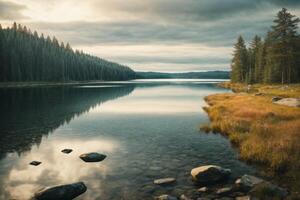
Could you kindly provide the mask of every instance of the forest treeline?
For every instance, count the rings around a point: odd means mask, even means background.
[[[11,27],[5,28],[0,27],[0,82],[19,81],[76,81],[99,80],[124,80],[133,79],[135,76],[135,72],[128,67],[93,56],[87,54],[77,50],[73,50],[69,44],[60,43],[55,37],[51,38],[49,36],[45,37],[43,34],[39,35],[36,31],[33,32],[25,26],[14,24]]]
[[[273,25],[264,39],[260,38],[259,36],[255,36],[251,43],[249,48],[246,47],[245,42],[242,36],[239,37],[234,47],[234,51],[231,66],[232,71],[231,76],[231,82],[248,83],[248,84],[255,83],[293,83],[300,82],[300,37],[297,32],[298,28],[299,18],[289,13],[284,7],[277,15]]]

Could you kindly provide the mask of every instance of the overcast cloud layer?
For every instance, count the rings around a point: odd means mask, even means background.
[[[243,35],[248,41],[257,34],[263,37],[271,25],[275,15],[282,7],[286,7],[295,15],[300,16],[300,0],[190,0],[83,0],[0,0],[0,23],[5,26],[11,25],[13,21],[24,24],[41,33],[55,35],[60,41],[69,42],[76,49],[81,49],[91,54],[125,64],[138,71],[190,71],[213,70],[229,70],[232,47],[238,35]]]

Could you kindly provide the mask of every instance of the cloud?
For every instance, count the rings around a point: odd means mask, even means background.
[[[47,1],[23,0],[26,8],[17,4],[18,0],[13,0],[11,4],[20,6],[15,13],[26,14],[29,18],[21,22],[34,30],[57,37],[61,41],[68,42],[74,47],[88,52],[92,54],[131,66],[135,69],[153,69],[162,71],[171,69],[180,70],[192,69],[197,70],[204,68],[220,69],[229,68],[232,47],[239,35],[243,35],[248,42],[257,34],[263,37],[270,28],[277,12],[283,7],[287,7],[293,14],[300,15],[300,0],[294,0],[185,0],[97,0],[87,0],[83,1],[67,0],[62,1],[58,0]],[[15,18],[11,16],[11,21]]]
[[[138,21],[132,22],[87,22],[83,21],[58,23],[31,23],[27,25],[48,34],[55,35],[59,38],[69,42],[74,45],[89,45],[93,46],[101,44],[147,44],[151,43],[158,44],[180,44],[185,43],[193,44],[198,43],[215,46],[232,46],[239,34],[245,35],[247,39],[253,37],[256,33],[263,36],[273,21],[270,19],[261,19],[257,17],[252,18],[244,18],[224,20],[213,23],[208,23],[196,24],[192,26],[187,26],[184,24],[168,24],[170,25],[155,24],[148,22],[142,22]]]
[[[26,7],[26,6],[18,4],[12,2],[4,1],[0,1],[0,20],[13,20],[26,19],[27,17],[22,14],[22,12]]]

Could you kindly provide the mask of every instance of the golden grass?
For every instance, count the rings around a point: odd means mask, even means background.
[[[274,104],[272,103],[271,99],[274,94],[287,97],[300,97],[300,85],[293,85],[289,86],[283,90],[277,86],[256,85],[254,89],[265,94],[261,96],[256,96],[252,94],[239,93],[229,94],[217,94],[208,96],[205,99],[210,106],[204,108],[207,112],[211,120],[210,126],[213,131],[222,133],[228,136],[232,143],[239,147],[240,154],[240,158],[247,161],[259,164],[266,167],[273,176],[276,176],[284,179],[283,183],[288,183],[290,187],[295,191],[300,191],[300,108],[290,107]]]

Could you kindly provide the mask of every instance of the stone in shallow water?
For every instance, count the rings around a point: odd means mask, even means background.
[[[208,188],[206,187],[202,187],[198,189],[198,192],[203,193],[208,192]]]
[[[156,200],[178,200],[177,197],[176,197],[169,195],[165,195],[167,194],[163,195],[153,198]]]
[[[254,176],[245,174],[246,175],[244,175],[240,178],[235,181],[235,185],[236,184],[239,186],[247,188],[251,188],[258,184],[263,182],[264,180]]]
[[[288,193],[286,190],[271,183],[266,181],[264,181],[260,183],[255,185],[251,190],[249,193],[250,196],[254,198],[261,199],[285,199]],[[271,197],[273,198],[270,198]]]
[[[205,165],[207,166],[202,166],[192,169],[191,174],[194,181],[201,184],[211,183],[215,183],[227,177],[231,174],[231,170],[230,169],[226,169],[219,166],[213,165]]]
[[[236,199],[234,200],[251,200],[251,197],[249,196],[242,196],[240,197],[236,197]]]
[[[64,149],[60,152],[67,154],[71,153],[73,150],[71,149]]]
[[[176,181],[176,179],[174,178],[161,178],[163,179],[158,179],[154,180],[154,184],[160,185],[167,184],[175,183]]]
[[[180,196],[180,200],[192,200],[192,199],[188,197],[183,194]]]
[[[87,188],[83,182],[72,183],[74,184],[61,185],[52,187],[43,189],[43,190],[36,192],[33,199],[36,200],[71,200],[84,193],[85,191],[86,193]]]
[[[90,152],[92,153],[87,153],[80,155],[80,157],[83,161],[88,162],[98,162],[103,161],[106,157],[106,155],[101,154],[94,152]]]
[[[226,195],[232,192],[232,187],[223,187],[225,188],[221,188],[216,191],[216,194],[221,195]]]
[[[41,164],[43,162],[37,161],[33,161],[29,163],[30,165],[37,166]]]

